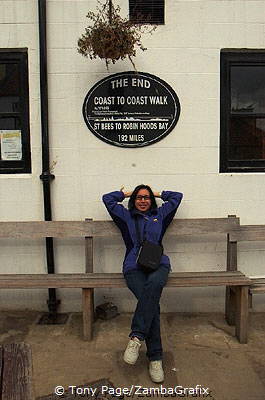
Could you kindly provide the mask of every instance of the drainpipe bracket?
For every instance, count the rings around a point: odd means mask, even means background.
[[[55,175],[51,174],[50,171],[45,171],[40,175],[40,179],[45,182],[49,182],[55,179]]]

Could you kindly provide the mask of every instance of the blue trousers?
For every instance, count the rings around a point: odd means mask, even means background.
[[[136,269],[129,271],[125,274],[125,279],[128,287],[134,294],[138,301],[132,320],[130,337],[135,336],[141,340],[145,340],[147,349],[147,353],[146,354],[150,361],[158,360],[162,359],[163,352],[160,331],[160,308],[159,303],[163,288],[167,282],[170,266],[164,265],[160,265],[158,269],[151,273],[146,273],[140,269]]]

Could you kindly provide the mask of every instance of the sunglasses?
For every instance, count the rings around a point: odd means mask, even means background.
[[[146,195],[140,196],[141,195],[137,195],[136,198],[136,200],[143,200],[141,199],[146,200],[150,200],[150,196]]]

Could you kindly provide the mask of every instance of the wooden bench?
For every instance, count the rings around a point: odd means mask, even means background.
[[[0,346],[0,400],[34,400],[33,380],[32,373],[32,365],[31,350],[29,345],[24,343],[13,343]]]
[[[126,287],[125,281],[122,273],[88,273],[86,274],[51,274],[47,276],[47,274],[19,274],[21,275],[8,274],[0,276],[0,288],[5,289],[38,288],[82,288],[83,306],[83,327],[84,339],[92,340],[93,318],[93,288],[122,288]],[[237,292],[236,301],[236,318],[235,322],[236,328],[236,335],[240,343],[246,343],[247,339],[247,330],[248,290],[249,280],[245,275],[237,271],[230,272],[222,271],[220,272],[187,272],[171,273],[167,283],[167,287],[194,287],[217,286],[233,286]]]
[[[93,258],[93,238],[102,237],[120,237],[120,233],[112,221],[85,221],[0,222],[0,238],[14,238],[33,239],[49,237],[60,238],[69,238],[80,237],[85,239],[86,253],[86,260],[85,274],[55,274],[51,275],[43,274],[16,274],[0,275],[0,288],[4,289],[13,288],[81,288],[83,303],[83,321],[84,339],[92,340],[93,308],[93,289],[98,288],[108,288],[125,287],[125,282],[121,273],[94,273]],[[229,322],[236,324],[236,335],[240,343],[247,343],[248,311],[247,303],[249,280],[245,275],[238,271],[229,271],[234,257],[233,245],[230,240],[230,234],[239,228],[239,218],[233,216],[225,218],[195,219],[174,219],[167,232],[167,236],[173,236],[176,240],[181,237],[190,237],[194,235],[198,237],[213,237],[227,241],[227,267],[225,271],[183,272],[171,272],[167,285],[172,287],[223,286],[234,289],[229,291],[226,296],[225,315]],[[235,316],[232,321],[231,315]]]
[[[265,225],[241,225],[239,229],[231,233],[230,238],[233,247],[236,248],[238,242],[255,241],[265,241]],[[251,284],[249,288],[249,304],[252,308],[252,296],[255,294],[265,294],[265,277],[255,277],[251,276],[250,278]],[[237,262],[236,259],[233,265],[233,270],[237,270]]]

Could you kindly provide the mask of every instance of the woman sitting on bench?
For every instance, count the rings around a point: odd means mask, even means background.
[[[182,193],[169,191],[163,191],[162,193],[154,192],[148,185],[139,185],[132,192],[116,191],[103,195],[103,201],[111,217],[120,230],[126,246],[126,252],[123,264],[123,272],[128,287],[138,299],[136,310],[132,319],[130,339],[124,354],[124,361],[129,364],[135,364],[138,358],[141,342],[145,341],[147,349],[146,354],[150,361],[149,366],[149,371],[152,381],[158,383],[163,382],[164,378],[164,374],[162,366],[162,348],[160,332],[160,308],[159,304],[162,291],[166,283],[170,269],[170,262],[168,256],[162,253],[157,269],[151,272],[147,272],[137,262],[139,250],[143,241],[151,242],[151,246],[161,244],[166,230],[173,218],[182,199]],[[155,197],[163,199],[164,204],[158,208]],[[129,197],[128,209],[124,207],[121,203],[124,199]]]

